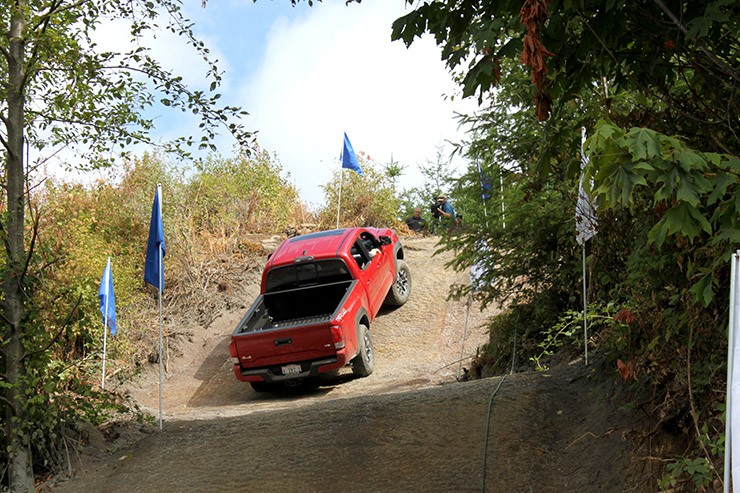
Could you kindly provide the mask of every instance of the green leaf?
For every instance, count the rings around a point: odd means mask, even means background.
[[[392,24],[391,40],[395,41],[401,39],[408,48],[411,44],[416,36],[421,37],[426,28],[426,19],[423,17],[421,8],[420,8],[412,12],[395,20]]]
[[[698,282],[694,283],[690,289],[690,292],[694,295],[696,300],[706,307],[714,300],[713,277],[711,273],[708,273],[700,278]]]
[[[652,227],[648,235],[649,242],[655,243],[658,248],[661,248],[666,236],[669,235],[679,234],[688,237],[691,242],[703,231],[711,235],[711,225],[699,210],[685,202],[682,202],[668,210],[657,224]]]
[[[479,87],[486,91],[491,86],[494,81],[493,69],[493,65],[490,57],[486,56],[480,58],[470,71],[466,75],[464,79],[463,93],[463,97],[473,96]]]
[[[699,198],[695,187],[693,186],[694,184],[687,179],[689,177],[685,177],[680,180],[676,195],[676,198],[680,201],[686,202],[695,208],[699,205]]]
[[[497,52],[497,56],[501,58],[513,57],[521,53],[523,45],[521,39],[517,38],[512,38],[503,45]]]
[[[698,208],[694,207],[688,207],[688,211],[692,219],[705,233],[710,234],[712,233],[711,225],[704,215],[700,212]]]
[[[658,249],[661,249],[666,237],[667,231],[667,226],[665,221],[660,221],[652,227],[648,233],[648,239],[649,243],[655,244]]]
[[[679,205],[668,210],[663,217],[664,222],[665,221],[668,233],[672,234],[680,231],[681,232],[688,235],[694,235],[698,234],[698,228],[691,228],[692,224],[685,204],[679,204]]]
[[[625,137],[627,146],[635,161],[644,160],[651,160],[661,155],[660,147],[660,143],[656,133],[650,129],[636,127],[631,129]]]
[[[685,171],[690,171],[695,169],[703,171],[707,168],[707,163],[704,157],[699,152],[683,147],[674,149],[673,160]]]

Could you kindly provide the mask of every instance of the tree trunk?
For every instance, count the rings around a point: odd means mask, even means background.
[[[8,111],[6,123],[7,131],[7,159],[5,172],[7,184],[7,212],[5,228],[6,236],[6,267],[2,275],[3,302],[0,308],[4,321],[8,326],[8,341],[4,349],[8,381],[9,385],[5,393],[7,437],[10,445],[9,484],[12,492],[34,492],[34,486],[30,440],[25,430],[27,394],[26,389],[26,369],[23,358],[24,352],[22,341],[22,322],[24,309],[22,287],[26,254],[24,242],[24,183],[25,179],[23,150],[24,146],[25,72],[26,0],[17,0],[12,11],[9,33],[7,105]]]

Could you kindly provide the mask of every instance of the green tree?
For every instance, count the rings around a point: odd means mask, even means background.
[[[319,213],[320,226],[325,229],[336,228],[338,219],[339,227],[359,226],[394,227],[398,222],[397,214],[399,207],[399,201],[395,194],[394,175],[377,169],[380,167],[371,160],[366,158],[362,152],[357,155],[364,177],[350,170],[341,169],[333,172],[331,181],[322,187],[324,191],[326,206]]]
[[[388,178],[391,182],[395,190],[397,185],[397,181],[400,176],[403,175],[404,171],[407,167],[407,166],[401,164],[397,161],[394,161],[392,155],[390,161],[390,162],[384,165],[383,164],[384,173]]]
[[[206,233],[225,238],[232,237],[236,239],[252,231],[281,231],[295,219],[300,208],[298,193],[283,175],[283,170],[275,158],[265,150],[249,154],[241,153],[231,159],[211,158],[197,164],[197,171],[189,180],[187,203],[192,207],[190,214],[192,234]]]
[[[530,102],[536,106],[538,119],[545,120],[550,116],[553,105],[560,106],[589,92],[599,93],[605,111],[612,109],[614,95],[621,91],[634,91],[633,110],[664,114],[671,126],[681,118],[682,134],[693,137],[692,144],[702,149],[713,148],[720,152],[736,154],[738,145],[737,116],[740,112],[736,88],[740,75],[737,60],[740,45],[737,38],[740,7],[737,3],[727,0],[633,2],[628,0],[549,3],[545,0],[489,2],[463,1],[455,3],[426,2],[393,23],[393,37],[409,45],[424,32],[431,33],[442,48],[442,56],[450,69],[461,72],[464,96],[478,94],[481,100],[513,66],[505,60],[525,63],[531,74]]]
[[[542,196],[551,198],[542,207],[568,203],[567,187],[575,187],[579,169],[580,127],[588,127],[586,185],[593,179],[592,194],[599,204],[599,231],[588,247],[594,279],[591,300],[619,303],[622,327],[608,327],[600,340],[622,357],[635,359],[640,377],[635,389],[645,388],[663,416],[672,416],[685,430],[694,430],[704,459],[712,462],[699,429],[720,430],[714,388],[724,388],[722,367],[727,344],[719,327],[727,326],[728,259],[738,242],[737,206],[739,198],[740,151],[739,42],[740,4],[726,0],[633,2],[625,0],[567,2],[477,2],[464,0],[460,2],[426,2],[394,23],[393,37],[409,44],[424,32],[434,35],[449,68],[459,74],[464,94],[490,103],[466,119],[476,135],[467,150],[469,157],[479,159],[489,174],[498,166],[516,172],[505,181],[506,215],[513,220]],[[462,267],[489,259],[489,277],[504,287],[513,274],[525,274],[524,269],[505,272],[509,248],[530,249],[532,245],[509,237],[515,232],[533,238],[507,219],[507,229],[491,230],[473,222],[478,237],[446,237],[447,245],[462,252],[455,265]],[[546,242],[541,243],[544,274],[561,262],[571,274],[577,249]],[[482,237],[505,247],[506,254],[480,255],[473,246]],[[572,215],[562,210],[563,232],[573,244]],[[479,295],[497,301],[501,292],[495,285]],[[525,202],[510,193],[524,190],[531,196]],[[461,187],[473,187],[473,169]],[[691,354],[702,354],[701,361],[692,361]],[[552,194],[559,189],[562,200]]]
[[[3,34],[0,38],[0,139],[4,152],[4,210],[0,233],[5,252],[1,278],[2,298],[0,309],[3,321],[0,352],[2,359],[2,401],[5,412],[4,428],[5,444],[10,453],[8,482],[12,491],[33,491],[31,437],[27,417],[30,360],[39,350],[32,335],[40,327],[31,320],[29,267],[35,243],[34,228],[26,229],[26,188],[29,163],[25,162],[26,146],[42,149],[71,145],[89,159],[89,166],[97,166],[109,150],[139,142],[148,143],[153,122],[142,116],[144,109],[157,102],[191,111],[202,117],[200,140],[191,136],[175,141],[169,149],[186,154],[188,144],[208,149],[219,127],[223,126],[243,143],[251,137],[236,119],[242,114],[239,108],[218,105],[220,75],[204,44],[193,37],[189,21],[181,15],[179,3],[169,0],[122,2],[114,1],[38,1],[18,0],[4,3],[0,13],[0,24]],[[189,90],[180,77],[164,69],[149,53],[144,40],[146,33],[160,28],[159,18],[166,19],[162,27],[181,37],[209,66],[210,92]],[[112,18],[130,21],[133,49],[118,53],[96,51],[92,33]]]
[[[479,138],[470,144],[469,155],[504,163],[508,167],[560,179],[578,176],[578,130],[582,125],[590,128],[588,151],[593,158],[585,174],[594,179],[594,192],[604,215],[609,209],[622,208],[628,216],[656,219],[633,222],[631,232],[660,250],[670,240],[682,245],[710,244],[718,254],[708,266],[707,260],[685,264],[692,294],[706,306],[725,277],[721,265],[736,238],[737,224],[730,211],[736,200],[737,155],[740,150],[738,123],[740,104],[736,89],[740,75],[737,64],[740,47],[737,36],[740,8],[737,3],[723,0],[695,2],[567,2],[555,4],[537,0],[522,5],[517,2],[492,2],[424,3],[394,23],[393,37],[409,44],[425,31],[434,35],[450,70],[460,71],[464,95],[477,94],[482,101],[496,85],[495,97],[487,109],[468,118]],[[543,123],[538,126],[521,113],[529,111]],[[519,60],[526,65],[531,79],[526,81]],[[643,215],[653,206],[657,214]]]

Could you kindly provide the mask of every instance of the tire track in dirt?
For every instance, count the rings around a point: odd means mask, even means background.
[[[556,493],[568,491],[639,492],[640,476],[630,461],[629,428],[631,416],[618,412],[612,385],[593,385],[583,365],[571,365],[545,373],[524,373],[507,376],[493,404],[489,430],[486,422],[489,398],[499,379],[457,383],[455,362],[459,359],[467,320],[466,355],[486,341],[485,321],[492,311],[481,313],[474,302],[468,312],[467,300],[439,302],[438,286],[447,287],[467,278],[444,269],[445,254],[432,257],[434,238],[414,238],[403,241],[414,281],[410,302],[398,309],[381,313],[372,326],[377,356],[375,373],[360,380],[344,370],[316,390],[259,395],[233,376],[227,348],[229,336],[251,299],[238,310],[223,314],[210,326],[195,332],[171,366],[173,370],[164,386],[164,432],[149,429],[149,435],[128,447],[87,457],[77,477],[49,488],[59,493],[86,492],[302,492],[480,492],[484,467],[487,474],[486,491]],[[158,396],[158,376],[153,369],[127,385],[131,396],[156,415]],[[480,455],[486,429],[490,435],[489,458],[484,466]]]

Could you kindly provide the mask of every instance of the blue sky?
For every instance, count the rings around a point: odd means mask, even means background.
[[[210,0],[203,9],[200,0],[185,0],[183,7],[186,17],[193,21],[196,34],[208,46],[224,72],[224,80],[221,89],[223,103],[240,106],[251,114],[243,120],[247,128],[258,131],[257,140],[262,148],[276,154],[289,180],[296,185],[303,200],[313,206],[322,206],[324,197],[320,186],[330,181],[332,169],[338,169],[344,131],[348,134],[355,150],[369,154],[377,163],[387,163],[392,158],[407,167],[399,183],[401,189],[419,185],[423,179],[416,166],[436,159],[437,146],[445,146],[445,140],[459,141],[462,135],[454,116],[455,111],[472,111],[473,102],[447,98],[458,90],[440,59],[439,50],[431,38],[417,41],[408,50],[402,43],[390,41],[392,22],[406,12],[403,0],[366,0],[360,4],[345,5],[344,0],[317,2],[311,7],[304,1],[293,7],[288,0]],[[161,34],[155,44],[159,56],[193,86],[205,89],[205,69],[179,41]],[[164,114],[157,120],[158,134],[163,138],[181,135],[197,127],[197,121],[178,112],[176,116]],[[224,135],[219,142],[222,156],[231,156],[234,142]],[[113,41],[116,37],[114,30],[108,30],[106,38]]]

